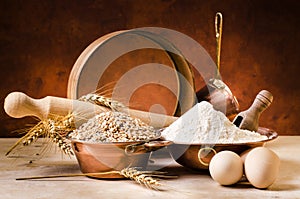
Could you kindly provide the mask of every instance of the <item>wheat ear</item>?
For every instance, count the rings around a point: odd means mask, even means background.
[[[95,93],[90,93],[92,94],[88,94],[81,97],[78,99],[81,101],[89,102],[97,105],[104,106],[113,110],[118,110],[125,107],[122,103],[107,97],[102,96]]]
[[[45,135],[44,126],[45,121],[40,121],[34,126],[28,130],[26,134],[22,137],[7,151],[6,156],[11,152],[19,145],[22,143],[25,147],[26,146],[34,142],[38,139],[38,137]]]
[[[157,187],[161,186],[161,184],[158,180],[153,178],[151,175],[151,173],[147,172],[139,171],[134,168],[126,168],[122,170],[119,173],[125,177],[135,181],[140,184],[145,186],[148,188],[153,189],[157,189]]]
[[[66,138],[59,133],[61,131],[63,131],[65,134],[65,129],[63,129],[56,125],[55,121],[51,120],[48,120],[48,126],[47,124],[48,132],[48,136],[51,140],[53,142],[66,154],[69,155],[74,155],[74,154],[69,143],[67,142]]]
[[[66,137],[65,139],[66,134],[75,129],[74,119],[72,114],[68,115],[64,117],[60,116],[52,117],[55,119],[50,119],[42,120],[37,124],[28,130],[28,132],[22,137],[10,148],[6,154],[7,155],[21,143],[25,146],[27,146],[34,142],[38,140],[39,137],[43,137],[50,138],[52,142],[56,143],[61,150],[66,154],[71,155],[73,155],[70,144],[67,142]]]

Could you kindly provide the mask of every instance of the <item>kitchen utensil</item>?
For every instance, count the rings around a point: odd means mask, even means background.
[[[4,108],[7,114],[12,117],[17,118],[28,116],[35,116],[42,120],[52,116],[58,115],[65,116],[71,113],[74,115],[76,124],[78,126],[85,122],[90,118],[101,112],[108,111],[109,109],[102,106],[95,105],[88,102],[84,102],[76,100],[57,97],[50,96],[40,99],[35,99],[31,98],[25,94],[20,92],[13,92],[8,95],[5,100],[4,104]],[[146,123],[154,127],[159,128],[170,125],[172,123],[177,119],[176,117],[159,114],[124,108],[119,111],[125,112],[132,116],[140,119]]]
[[[246,129],[252,131],[257,131],[259,124],[259,119],[261,114],[265,109],[269,107],[273,100],[273,96],[270,92],[266,90],[261,90],[257,95],[253,103],[250,107],[250,108],[246,110],[241,112],[234,118],[233,123],[238,127],[242,129]]]
[[[213,105],[215,109],[220,111],[224,113],[229,117],[237,113],[238,113],[239,107],[238,101],[229,88],[221,79],[220,70],[220,66],[221,44],[223,20],[222,13],[218,12],[215,17],[215,21],[216,41],[217,44],[216,49],[217,53],[216,54],[216,60],[217,66],[215,76],[214,78],[210,79],[208,83],[196,93],[198,101],[204,101],[202,100],[208,101]]]

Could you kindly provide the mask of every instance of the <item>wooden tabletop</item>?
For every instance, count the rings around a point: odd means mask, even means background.
[[[171,159],[163,160],[169,163],[167,167],[160,169],[169,173],[179,175],[177,179],[162,180],[164,191],[157,191],[148,189],[129,180],[105,180],[93,179],[83,176],[46,179],[17,181],[16,178],[38,176],[80,173],[79,167],[75,158],[62,155],[58,149],[54,146],[45,149],[45,145],[40,142],[34,145],[16,151],[8,157],[4,155],[7,150],[17,139],[5,138],[0,139],[0,153],[1,157],[0,166],[0,198],[10,199],[11,198],[48,198],[109,198],[173,198],[257,198],[300,198],[300,136],[279,136],[277,139],[266,144],[266,146],[276,152],[279,156],[281,160],[280,172],[278,177],[274,184],[265,190],[256,189],[247,184],[240,184],[228,187],[221,186],[212,179],[207,171],[195,172],[180,166]]]

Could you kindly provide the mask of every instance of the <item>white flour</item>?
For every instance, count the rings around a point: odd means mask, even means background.
[[[203,143],[241,143],[259,141],[268,139],[268,137],[255,132],[240,129],[230,122],[228,118],[221,112],[214,110],[212,105],[207,102],[200,102],[179,118],[162,132],[162,137],[168,140],[172,141],[176,143],[188,143],[192,144]]]

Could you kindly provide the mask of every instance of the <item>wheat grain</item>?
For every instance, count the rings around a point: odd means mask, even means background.
[[[92,118],[75,130],[68,135],[71,138],[84,141],[95,142],[130,142],[143,141],[157,139],[160,135],[160,133],[150,126],[138,119],[130,117],[128,114],[119,112],[108,111],[99,114]]]

